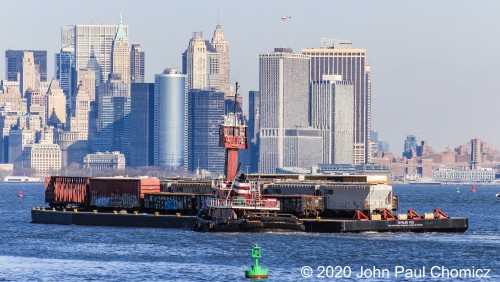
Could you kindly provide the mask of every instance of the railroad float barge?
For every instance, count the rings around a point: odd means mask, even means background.
[[[451,218],[439,210],[421,215],[412,210],[402,214],[393,214],[398,208],[398,198],[392,194],[392,188],[384,178],[369,176],[301,175],[247,175],[245,179],[258,185],[262,200],[275,198],[279,209],[271,211],[269,217],[254,220],[250,217],[249,222],[272,220],[274,215],[283,218],[294,216],[302,223],[306,232],[363,232],[367,231],[390,232],[406,231],[413,232],[465,232],[468,227],[468,218]],[[33,223],[76,225],[176,228],[192,229],[196,227],[199,211],[214,205],[213,201],[221,201],[214,197],[213,181],[207,180],[168,179],[146,178],[97,178],[53,176],[46,179],[45,200],[49,206],[32,208],[31,214]],[[241,229],[232,230],[211,230],[214,231],[269,231],[264,228],[250,229]],[[235,199],[231,204],[235,206],[247,203]],[[280,231],[278,227],[270,230]]]
[[[433,213],[421,216],[411,209],[407,214],[392,215],[393,211],[399,208],[386,177],[350,175],[238,175],[238,150],[247,148],[247,128],[241,115],[236,112],[238,84],[236,84],[235,105],[232,112],[225,116],[219,127],[219,146],[225,148],[225,171],[224,178],[213,181],[160,180],[156,178],[94,178],[53,176],[46,179],[45,200],[49,207],[33,208],[31,214],[33,223],[117,226],[189,228],[196,231],[249,232],[269,231],[348,232],[377,231],[452,232],[464,232],[468,227],[468,218],[450,218],[438,209]]]

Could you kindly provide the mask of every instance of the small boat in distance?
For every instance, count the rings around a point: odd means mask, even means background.
[[[4,182],[17,183],[39,183],[43,182],[41,178],[24,176],[8,176],[4,178]]]
[[[500,197],[500,193],[498,193],[497,192],[496,197]]]

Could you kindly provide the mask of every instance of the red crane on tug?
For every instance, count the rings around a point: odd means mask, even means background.
[[[235,100],[233,111],[224,117],[224,121],[220,124],[219,141],[219,146],[225,148],[225,174],[226,182],[233,181],[236,176],[238,168],[238,153],[239,149],[248,149],[247,136],[247,127],[244,123],[243,119],[240,114],[236,114],[238,91],[239,86],[236,82],[236,89],[234,98]]]

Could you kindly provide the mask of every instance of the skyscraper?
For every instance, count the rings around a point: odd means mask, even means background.
[[[307,127],[309,124],[309,57],[305,55],[292,53],[292,50],[288,48],[275,48],[274,52],[259,55],[260,120],[260,141],[259,164],[259,172],[264,173],[274,173],[277,167],[282,167],[287,162],[286,158],[290,152],[285,152],[285,129],[291,129],[297,127]]]
[[[155,87],[154,83],[131,83],[131,130],[133,133],[131,136],[131,155],[130,166],[135,167],[150,166],[154,165],[154,158],[155,154],[154,147],[154,99]]]
[[[409,159],[410,159],[417,156],[417,140],[415,136],[413,135],[407,135],[404,144],[404,149],[403,156]]]
[[[370,91],[369,68],[366,59],[366,49],[353,48],[351,41],[341,40],[324,39],[320,48],[310,48],[302,49],[302,54],[310,56],[310,81],[316,81],[321,80],[323,75],[341,75],[345,81],[352,81],[354,88],[355,113],[354,120],[354,164],[362,164],[368,162],[368,157],[370,149],[370,124],[371,120],[370,115]]]
[[[74,49],[68,48],[62,48],[59,53],[55,53],[55,79],[59,81],[59,86],[63,89],[64,93],[67,97],[68,108],[72,109],[71,108],[71,104],[73,93],[73,86],[75,83],[74,52]]]
[[[230,64],[229,45],[227,41],[225,40],[223,31],[221,25],[217,24],[211,43],[212,45],[219,54],[219,65],[220,63],[219,72],[219,90],[225,93],[226,96],[231,95],[230,90]]]
[[[97,127],[98,105],[98,101],[96,101],[96,89],[95,72],[92,70],[80,70],[76,72],[76,81],[78,88],[82,90],[88,96],[90,103],[90,107],[88,115],[88,137],[89,142],[93,142],[92,139],[96,137]],[[71,105],[72,109],[76,109],[76,97],[74,94],[71,102],[72,106]]]
[[[23,97],[28,89],[38,90],[40,85],[40,76],[38,68],[35,64],[33,54],[33,52],[25,51],[22,58],[22,64],[20,76],[20,81],[21,93]]]
[[[324,75],[323,80],[311,82],[311,127],[321,130],[323,141],[323,163],[330,164],[353,164],[353,150],[354,136],[353,132],[354,120],[354,89],[351,81],[345,81],[339,76]]]
[[[93,70],[95,73],[97,86],[98,85],[107,81],[112,70],[112,52],[113,42],[117,34],[119,25],[76,25],[74,26],[67,26],[62,28],[62,44],[71,45],[71,38],[74,38],[75,58],[75,67],[77,71],[87,69]],[[122,25],[122,29],[125,36],[128,37],[128,25]]]
[[[5,76],[6,80],[11,81],[18,81],[21,73],[22,63],[24,52],[33,52],[34,63],[37,67],[40,75],[40,81],[47,81],[47,51],[43,50],[16,50],[10,49],[5,51]]]
[[[155,156],[154,165],[162,167],[166,167],[170,169],[187,168],[187,158],[186,154],[187,150],[187,98],[186,75],[176,69],[168,68],[161,74],[155,75],[155,108],[154,112],[155,120],[155,130],[154,134]]]
[[[66,124],[66,97],[63,91],[59,86],[58,81],[53,79],[50,84],[50,86],[46,96],[46,111],[45,109],[46,114],[46,118],[48,125],[57,126]]]
[[[130,163],[130,148],[131,126],[130,116],[131,108],[131,100],[129,92],[129,85],[122,82],[119,77],[111,77],[109,83],[102,83],[100,87],[100,93],[98,101],[98,117],[96,137],[93,140],[92,150],[95,152],[119,151],[126,156],[127,163]]]
[[[258,172],[259,148],[259,142],[260,120],[260,91],[249,91],[249,99],[248,103],[249,107],[248,130],[248,145],[250,153],[250,172]]]
[[[87,140],[89,133],[90,107],[91,100],[90,99],[90,95],[85,91],[85,87],[83,87],[83,84],[79,84],[76,92],[75,99],[75,103],[70,119],[70,130],[73,132],[77,132],[79,135],[78,140]]]
[[[198,168],[209,171],[213,174],[220,174],[224,173],[224,159],[225,153],[224,148],[219,147],[219,123],[224,119],[224,93],[215,91],[205,90],[193,90],[188,93],[188,169],[193,172]]]
[[[131,60],[130,65],[131,83],[144,83],[145,71],[145,52],[141,50],[141,45],[137,43],[136,44],[132,44],[131,48],[130,59]]]
[[[188,89],[205,89],[220,90],[219,73],[220,75],[220,56],[210,42],[203,39],[201,32],[194,32],[192,38],[190,39],[188,47],[182,55],[183,67],[183,73],[187,75],[187,79]]]
[[[122,18],[120,15],[120,23],[117,30],[115,37],[113,41],[112,52],[112,74],[119,74],[122,82],[126,84],[130,84],[130,46],[128,38],[123,25]]]
[[[477,170],[481,168],[482,156],[482,143],[480,139],[476,138],[475,139],[471,139],[471,150],[470,169],[473,170]]]

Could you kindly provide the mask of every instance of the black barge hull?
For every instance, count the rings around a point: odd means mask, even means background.
[[[112,226],[137,227],[168,228],[177,228],[192,229],[197,217],[195,216],[189,216],[138,214],[123,214],[63,211],[53,211],[49,209],[44,210],[40,209],[32,209],[31,214],[33,224],[34,223],[68,225]],[[356,220],[334,219],[301,219],[306,232],[341,233],[348,232],[465,232],[468,228],[468,218],[441,218],[439,219],[393,220],[370,220],[364,221]]]
[[[464,233],[468,228],[468,218],[438,218],[436,219],[423,219],[401,220],[353,220],[333,219],[311,220],[305,219],[301,221],[305,224],[306,232],[338,233],[351,232],[368,232],[372,231],[381,232],[457,232]]]
[[[157,215],[147,214],[125,214],[103,213],[63,211],[41,210],[35,210],[37,209],[31,211],[32,222],[37,223],[50,224],[69,225],[110,226],[137,227],[168,228],[181,228],[192,229],[196,216]]]

